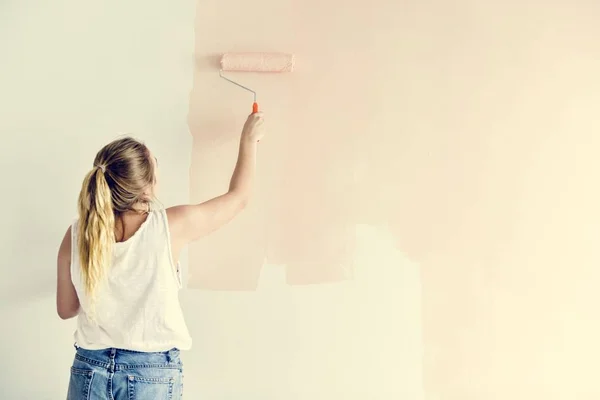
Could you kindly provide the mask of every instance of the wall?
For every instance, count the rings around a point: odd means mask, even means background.
[[[1,1],[0,6],[0,178],[2,185],[0,203],[4,214],[0,239],[0,248],[4,256],[0,270],[0,318],[4,326],[1,333],[0,349],[4,362],[0,383],[3,399],[37,399],[52,400],[65,398],[70,364],[74,353],[72,344],[75,320],[64,322],[57,317],[55,305],[56,255],[63,235],[76,214],[76,200],[83,177],[92,166],[93,157],[101,146],[123,133],[131,133],[147,143],[160,160],[160,198],[166,204],[185,202],[190,197],[188,188],[191,138],[186,122],[193,67],[193,24],[196,5],[191,1],[116,1],[86,2],[70,0],[44,1]]]
[[[354,399],[423,398],[422,379],[422,342],[420,303],[419,268],[396,250],[390,237],[366,225],[357,228],[356,279],[345,283],[291,287],[286,285],[283,266],[267,265],[262,271],[256,291],[185,291],[183,296],[189,325],[194,341],[194,349],[184,356],[187,393],[210,399],[326,399],[337,398]]]
[[[191,194],[197,200],[223,189],[228,171],[208,168],[220,162],[225,167],[233,164],[234,140],[251,100],[246,93],[216,78],[217,54],[224,51],[292,51],[298,55],[298,70],[290,76],[235,75],[258,90],[270,125],[270,135],[261,145],[260,189],[253,207],[219,236],[192,247],[190,258],[197,275],[189,282],[196,287],[225,290],[257,290],[265,262],[284,265],[286,281],[292,285],[338,281],[356,277],[354,259],[357,242],[348,227],[358,222],[378,230],[387,228],[403,256],[421,269],[425,353],[424,362],[425,391],[428,399],[501,399],[510,398],[579,399],[598,398],[592,364],[600,349],[594,342],[599,328],[595,314],[598,255],[594,243],[598,221],[596,182],[599,176],[597,127],[598,85],[598,4],[590,1],[511,2],[469,1],[279,2],[265,0],[246,4],[204,1],[196,23],[196,53],[198,61],[192,96],[191,130],[194,137]]]
[[[402,130],[411,131],[411,142],[409,159],[397,177],[402,184],[403,198],[398,198],[395,228],[401,248],[422,266],[425,359],[425,383],[428,399],[596,399],[600,393],[592,371],[600,350],[595,338],[600,328],[595,307],[599,299],[595,286],[599,280],[597,240],[600,165],[597,158],[600,98],[598,21],[600,4],[586,1],[514,2],[485,2],[423,4],[411,17],[420,24],[418,85],[409,91],[412,104],[402,119]]]
[[[219,78],[219,59],[222,52],[249,51],[279,51],[296,53],[296,70],[291,74],[225,73],[256,90],[267,122],[267,136],[260,142],[256,192],[251,203],[241,216],[224,228],[191,246],[189,287],[202,289],[201,318],[191,320],[191,326],[201,357],[193,361],[194,388],[208,398],[293,399],[423,399],[420,267],[398,249],[389,227],[369,217],[359,205],[359,183],[371,178],[359,172],[362,150],[372,140],[381,141],[388,132],[374,132],[372,125],[383,121],[377,114],[378,102],[396,101],[397,94],[382,93],[384,83],[373,78],[401,65],[401,56],[380,51],[398,39],[393,17],[402,8],[390,3],[377,7],[360,3],[261,0],[252,2],[200,0],[197,6],[194,84],[190,99],[190,130],[193,140],[190,189],[192,201],[201,201],[225,192],[234,166],[241,128],[251,109],[253,95]],[[382,71],[378,65],[388,63]],[[388,182],[377,180],[377,186]]]

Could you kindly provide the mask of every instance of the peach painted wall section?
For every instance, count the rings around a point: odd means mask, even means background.
[[[352,278],[355,243],[354,225],[366,221],[368,211],[357,203],[360,177],[359,164],[362,151],[372,140],[381,141],[387,132],[372,135],[372,125],[382,120],[377,113],[378,85],[373,83],[373,77],[399,66],[401,58],[398,53],[385,60],[379,36],[394,22],[389,13],[399,9],[395,6],[375,10],[364,6],[344,5],[343,9],[334,3],[261,1],[252,3],[200,1],[196,28],[196,53],[198,62],[191,104],[190,126],[194,141],[191,188],[193,200],[206,199],[225,190],[235,160],[237,140],[241,126],[250,109],[252,98],[250,94],[218,78],[219,53],[237,51],[284,51],[297,53],[297,68],[293,74],[235,74],[229,75],[256,89],[269,126],[269,135],[260,145],[259,181],[254,201],[242,216],[220,232],[193,246],[190,255],[195,271],[190,282],[192,286],[223,289],[254,290],[258,284],[259,271],[264,262],[286,265],[287,282],[293,284],[334,282]],[[382,69],[379,64],[391,63]]]

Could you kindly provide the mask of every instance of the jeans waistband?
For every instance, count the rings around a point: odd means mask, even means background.
[[[142,352],[130,350],[114,348],[109,348],[97,350],[91,350],[80,348],[75,345],[76,351],[75,358],[79,360],[96,366],[114,370],[131,369],[146,367],[161,368],[177,368],[181,366],[180,353],[179,349],[175,348],[167,351],[159,352]]]

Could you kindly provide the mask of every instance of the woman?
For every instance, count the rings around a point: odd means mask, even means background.
[[[178,300],[178,290],[182,284],[177,260],[184,246],[224,225],[242,210],[250,197],[255,166],[257,144],[263,134],[263,115],[259,113],[249,116],[242,131],[237,162],[227,193],[201,204],[176,206],[166,209],[152,209],[156,176],[157,162],[145,145],[131,138],[119,139],[102,148],[96,156],[93,168],[84,179],[78,203],[79,218],[66,232],[59,250],[57,274],[57,312],[63,320],[78,316],[75,338],[76,356],[72,367],[67,399],[71,400],[98,399],[124,400],[175,399],[182,397],[183,372],[178,350],[191,348],[191,341]]]

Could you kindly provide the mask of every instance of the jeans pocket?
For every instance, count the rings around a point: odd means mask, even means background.
[[[129,400],[172,400],[175,386],[175,378],[171,377],[146,377],[134,375],[128,375],[128,390]]]
[[[90,400],[90,390],[94,374],[94,371],[90,370],[87,370],[71,367],[71,371],[69,385],[68,389],[67,400]]]

